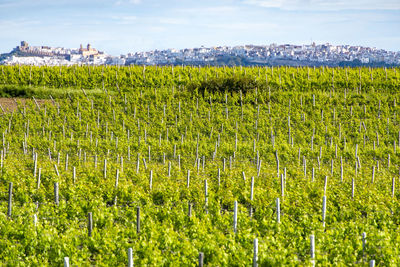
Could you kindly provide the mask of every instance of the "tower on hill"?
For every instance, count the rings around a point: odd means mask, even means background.
[[[83,48],[82,44],[80,44],[79,53],[84,56],[98,55],[99,53],[98,49],[92,48],[90,44],[87,44],[87,48]]]

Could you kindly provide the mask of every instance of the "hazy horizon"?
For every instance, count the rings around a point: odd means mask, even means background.
[[[345,1],[341,0],[243,0],[239,1],[227,0],[198,2],[190,0],[182,1],[176,0],[162,1],[128,0],[71,1],[63,0],[56,1],[42,0],[33,1],[23,0],[1,0],[0,5],[0,53],[9,52],[23,40],[27,41],[30,45],[47,45],[56,47],[77,48],[82,44],[90,43],[94,47],[109,54],[115,55],[153,50],[175,49],[220,46],[284,44],[291,44],[330,43],[336,45],[356,45],[373,47],[393,51],[400,51],[400,1],[394,0],[379,2],[368,0]]]

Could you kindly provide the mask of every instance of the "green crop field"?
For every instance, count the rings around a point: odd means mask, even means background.
[[[71,266],[215,266],[345,266],[353,265],[400,266],[400,260],[400,102],[400,68],[370,68],[206,67],[130,67],[90,66],[56,67],[0,66],[0,96],[15,98],[16,109],[1,107],[0,242],[0,266],[59,266],[68,261]]]

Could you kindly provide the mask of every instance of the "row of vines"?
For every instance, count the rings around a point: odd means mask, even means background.
[[[75,266],[161,266],[204,266],[361,265],[396,266],[400,264],[400,121],[398,69],[281,68],[147,67],[47,67],[14,66],[1,68],[0,84],[20,86],[39,86],[63,89],[69,87],[83,88],[82,93],[47,100],[40,104],[34,99],[23,103],[17,99],[18,109],[0,111],[1,154],[0,172],[0,263],[7,266]],[[187,90],[207,80],[227,79],[236,75],[247,75],[266,84],[245,92],[208,92],[201,94]],[[90,89],[101,89],[98,95],[90,95]]]

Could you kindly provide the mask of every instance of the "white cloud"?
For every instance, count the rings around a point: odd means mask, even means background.
[[[18,18],[14,19],[10,19],[0,20],[0,28],[9,28],[14,29],[24,27],[34,26],[34,27],[41,24],[42,23],[38,20],[30,19],[23,19]]]
[[[313,10],[328,11],[351,10],[400,10],[400,0],[387,0],[383,1],[375,0],[311,0],[243,0],[243,4],[253,5],[266,8],[277,8],[285,10]]]
[[[189,23],[190,22],[186,19],[180,18],[160,18],[159,21],[161,24],[181,25],[185,25]]]
[[[117,24],[127,25],[135,23],[137,21],[137,17],[135,16],[111,16],[111,19],[115,21],[116,21]]]
[[[199,15],[218,15],[231,14],[240,10],[238,7],[234,6],[215,6],[213,7],[200,7],[194,8],[196,7],[180,8],[174,10],[176,11],[185,14],[190,14],[190,15],[194,14]]]
[[[250,29],[253,31],[259,31],[271,29],[277,29],[279,25],[272,23],[255,23],[239,22],[235,22],[233,23],[215,23],[205,24],[201,25],[210,28],[220,29],[227,30],[242,30],[247,31]]]
[[[120,6],[118,5],[127,4],[132,4],[137,5],[142,3],[142,0],[119,0],[115,2],[115,5]]]
[[[146,28],[148,29],[148,30],[155,33],[161,33],[166,31],[167,29],[167,28],[160,26],[150,26]]]

